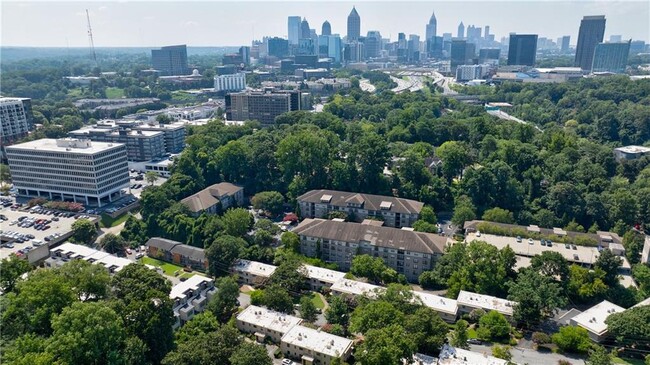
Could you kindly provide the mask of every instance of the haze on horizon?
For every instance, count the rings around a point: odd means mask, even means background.
[[[364,36],[368,30],[379,30],[383,38],[397,39],[397,33],[417,34],[424,38],[425,26],[434,10],[437,18],[438,36],[447,31],[456,36],[457,25],[462,21],[464,25],[489,26],[497,41],[511,32],[536,34],[554,40],[563,35],[571,35],[571,44],[575,44],[581,18],[586,15],[605,15],[607,19],[605,41],[612,35],[621,35],[625,39],[650,41],[650,2],[646,1],[583,1],[431,1],[427,2],[367,1],[322,1],[266,2],[240,1],[191,2],[171,1],[97,1],[75,2],[47,1],[2,1],[0,5],[1,19],[1,46],[59,47],[84,47],[88,45],[85,8],[89,10],[96,47],[155,47],[174,44],[186,44],[190,46],[230,46],[249,45],[253,39],[260,39],[264,36],[287,37],[287,17],[294,15],[305,17],[312,28],[320,34],[322,22],[329,20],[333,32],[345,37],[347,16],[354,4],[361,17],[361,32]]]

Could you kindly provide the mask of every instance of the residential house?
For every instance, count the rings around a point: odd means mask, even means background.
[[[182,266],[191,268],[195,270],[204,271],[208,269],[208,260],[203,249],[188,245],[179,242],[158,237],[154,237],[149,239],[146,244],[148,256],[161,260]]]

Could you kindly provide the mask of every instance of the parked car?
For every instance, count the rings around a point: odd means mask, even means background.
[[[144,254],[142,253],[140,253],[135,256],[136,259],[140,259],[144,257]]]
[[[516,237],[516,242],[521,243],[522,242],[522,238],[519,236]]]
[[[467,340],[467,343],[470,344],[481,345],[482,343],[482,341],[478,339],[472,338],[471,338]]]
[[[529,238],[528,241],[529,244],[533,245],[534,243],[533,239],[531,238]]]

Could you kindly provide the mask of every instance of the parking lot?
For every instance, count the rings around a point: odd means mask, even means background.
[[[98,218],[84,214],[69,214],[56,216],[54,211],[48,210],[38,213],[26,211],[12,210],[7,207],[3,207],[0,212],[2,218],[0,235],[2,242],[2,246],[0,249],[0,259],[5,258],[13,253],[21,255],[25,252],[39,246],[53,243],[64,239],[70,234],[72,224],[81,217],[90,219],[96,221]]]
[[[147,186],[151,186],[151,184],[146,181],[144,173],[141,173],[135,170],[130,170],[130,186],[126,189],[128,193],[132,194],[134,196],[139,199],[142,192]],[[153,186],[158,186],[164,183],[168,179],[159,175],[157,179],[153,184]]]

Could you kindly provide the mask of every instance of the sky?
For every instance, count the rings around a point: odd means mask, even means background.
[[[472,25],[483,27],[488,24],[497,41],[511,32],[536,34],[555,40],[562,35],[571,35],[571,45],[576,43],[580,20],[584,15],[606,15],[605,41],[612,35],[621,35],[626,39],[650,41],[650,1],[625,0],[531,1],[516,0],[506,1],[337,1],[139,1],[11,1],[1,0],[0,5],[1,18],[0,39],[2,46],[71,47],[84,47],[88,45],[87,24],[85,9],[89,10],[95,47],[154,47],[176,44],[186,44],[190,46],[230,46],[249,45],[252,39],[260,39],[264,36],[287,37],[287,16],[303,16],[320,35],[322,22],[328,19],[333,33],[346,34],[346,18],[354,4],[361,18],[361,34],[371,30],[379,30],[383,38],[396,40],[398,33],[417,34],[424,38],[425,26],[434,10],[437,20],[438,35],[450,31],[455,37],[458,25],[462,21],[466,27]]]

